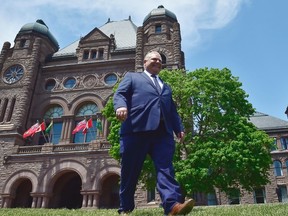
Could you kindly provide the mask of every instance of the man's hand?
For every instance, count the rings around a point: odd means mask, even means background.
[[[185,134],[184,132],[181,132],[177,133],[177,138],[178,138],[180,143],[183,143]]]
[[[121,107],[116,110],[116,115],[117,119],[121,121],[125,121],[127,118],[128,111],[126,107]]]

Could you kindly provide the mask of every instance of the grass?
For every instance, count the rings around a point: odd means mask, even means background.
[[[199,207],[195,207],[189,215],[190,216],[253,216],[270,216],[287,215],[288,209],[288,203],[284,204],[270,204],[248,205],[227,206]],[[68,215],[75,216],[117,216],[118,214],[116,209],[109,210],[99,209],[88,210],[80,209],[75,210],[61,209],[34,209],[28,208],[24,209],[18,208],[13,209],[11,208],[0,208],[0,215],[3,216],[64,216]],[[134,210],[131,216],[163,216],[163,209],[159,208],[148,208],[146,209],[138,209]]]

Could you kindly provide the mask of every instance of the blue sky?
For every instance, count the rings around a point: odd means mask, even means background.
[[[288,57],[288,27],[287,23],[288,17],[288,0],[178,0],[147,0],[143,1],[131,0],[120,1],[116,0],[69,0],[26,0],[24,4],[22,0],[5,1],[0,0],[1,5],[0,10],[0,44],[2,48],[4,41],[9,41],[13,47],[16,34],[24,24],[34,22],[38,19],[42,19],[47,25],[59,44],[61,49],[89,33],[93,28],[103,26],[109,18],[113,21],[123,20],[131,16],[132,20],[137,26],[141,26],[146,15],[152,10],[160,5],[171,11],[176,15],[181,27],[182,41],[182,49],[185,53],[186,70],[192,71],[198,68],[229,68],[233,75],[239,78],[239,81],[243,84],[243,88],[249,96],[248,100],[256,110],[281,119],[288,120],[284,112],[288,103],[287,67]]]

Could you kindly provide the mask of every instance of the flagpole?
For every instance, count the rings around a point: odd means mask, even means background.
[[[53,133],[53,117],[52,119],[51,117],[50,122],[48,126],[45,131],[45,134],[48,135],[48,142],[51,143],[51,129]],[[49,129],[49,132],[48,130],[49,133],[47,133],[47,129]]]
[[[46,143],[47,143],[47,140],[45,134],[42,129],[41,127],[41,132],[44,138]],[[45,126],[45,129],[43,130],[46,130],[46,126],[45,119],[43,119],[43,122]]]
[[[48,142],[44,133],[43,130],[41,131],[46,143]]]
[[[51,127],[51,129],[49,133],[49,143],[54,142],[53,141],[52,138],[54,130],[53,131],[54,125],[54,121]],[[53,121],[53,120],[52,119],[52,121]],[[52,143],[52,144],[53,144],[54,143]]]
[[[102,137],[102,128],[103,130],[102,125],[102,118],[101,120],[98,116],[97,118],[96,125],[97,131],[97,133],[99,129],[99,137]]]
[[[50,143],[50,131],[49,129],[49,134],[46,133],[47,127],[45,130],[45,135],[48,135],[48,143]],[[50,122],[48,126],[49,127],[51,122]]]
[[[50,141],[50,132],[49,130],[48,139],[48,143],[52,143]]]
[[[90,117],[92,121],[92,132],[91,130],[89,131],[91,135],[91,142],[93,139],[93,133],[92,133],[94,129],[93,123],[93,119],[91,115]],[[95,141],[96,139],[96,130],[95,132]],[[90,129],[90,128],[89,127],[89,129]]]
[[[83,143],[85,143],[85,142],[86,138],[85,140],[87,132],[85,135],[84,133],[83,139]],[[85,115],[84,118],[86,123],[85,126],[85,128],[87,123]]]

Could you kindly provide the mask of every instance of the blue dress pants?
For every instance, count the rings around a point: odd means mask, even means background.
[[[183,200],[179,184],[177,182],[174,178],[174,170],[172,161],[175,150],[175,144],[174,137],[166,132],[165,130],[158,129],[157,131],[147,132],[140,132],[121,136],[120,141],[121,165],[120,190],[119,192],[120,198],[120,207],[118,211],[119,213],[123,212],[130,212],[135,208],[134,199],[135,191],[139,176],[141,172],[144,161],[148,153],[150,155],[156,169],[157,181],[157,189],[160,195],[165,214],[169,213],[176,202],[180,202]]]

